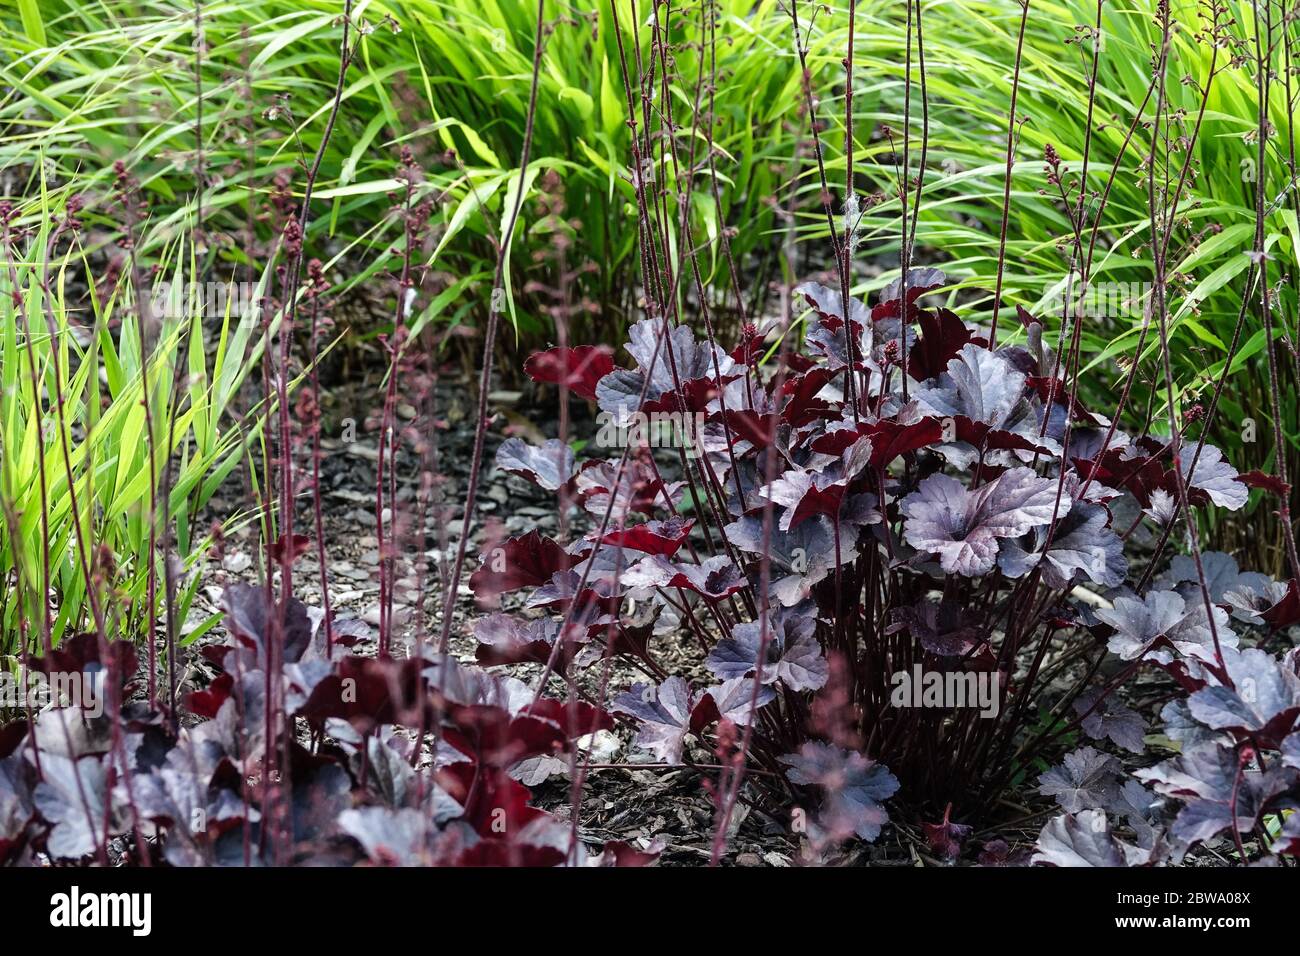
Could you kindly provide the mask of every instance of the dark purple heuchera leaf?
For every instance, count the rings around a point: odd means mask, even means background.
[[[1300,714],[1300,678],[1283,666],[1271,655],[1260,649],[1224,650],[1224,663],[1232,686],[1208,686],[1192,694],[1187,701],[1191,714],[1208,727],[1248,735],[1266,746],[1275,747],[1291,732]]]
[[[747,442],[757,448],[765,448],[773,445],[777,439],[777,432],[780,427],[780,422],[775,420],[767,413],[744,409],[733,409],[729,407],[724,417],[727,427],[731,432],[735,440]]]
[[[1137,837],[1139,846],[1153,849],[1163,834],[1163,830],[1158,828],[1164,803],[1163,799],[1146,789],[1139,781],[1130,778],[1126,781],[1113,801],[1104,809],[1119,816],[1123,816]]]
[[[931,417],[922,417],[915,413],[915,403],[910,404],[896,419],[882,419],[874,422],[844,423],[829,428],[811,443],[811,449],[817,453],[839,455],[860,439],[868,438],[872,441],[869,465],[872,469],[884,468],[903,455],[940,442],[943,438],[944,428],[939,420]]]
[[[302,534],[294,534],[290,536],[280,535],[268,548],[268,556],[270,564],[294,563],[311,549],[312,540],[307,536]]]
[[[916,604],[894,609],[892,622],[886,627],[886,633],[896,633],[904,629],[929,652],[944,657],[964,656],[984,641],[978,629],[970,625],[961,609],[955,602],[935,603],[923,599]]]
[[[586,462],[579,470],[574,480],[579,502],[586,511],[598,520],[603,520],[608,510],[611,518],[611,527],[616,527],[632,513],[651,515],[666,504],[666,499],[675,503],[681,499],[682,484],[678,482],[666,484],[661,481],[650,466],[639,455],[629,455],[621,471],[618,462],[599,460]],[[610,511],[611,496],[614,500]]]
[[[217,838],[226,831],[246,821],[251,824],[260,821],[260,811],[254,806],[248,806],[240,794],[232,789],[210,786],[210,774],[204,774],[192,761],[193,749],[177,747],[170,751],[166,763],[152,773],[135,775],[132,782],[132,796],[141,818],[167,825],[164,855],[172,866],[198,866],[210,863]]]
[[[788,531],[806,519],[819,515],[835,516],[839,511],[847,489],[847,479],[823,472],[816,473],[800,469],[789,471],[760,490],[760,494],[784,509],[776,526],[782,531]]]
[[[440,768],[436,775],[437,782],[449,796],[464,808],[462,819],[471,826],[478,835],[490,841],[505,836],[505,841],[515,842],[512,838],[523,835],[527,826],[532,822],[546,817],[545,812],[529,805],[531,795],[528,789],[509,777],[504,769],[478,766],[470,762],[459,762]]]
[[[479,568],[470,576],[469,587],[480,601],[492,599],[502,594],[530,587],[538,587],[549,582],[556,573],[570,568],[581,560],[581,555],[570,555],[555,541],[535,530],[510,539],[486,552]]]
[[[575,473],[576,459],[573,451],[566,443],[556,439],[547,440],[541,448],[527,444],[521,438],[511,437],[502,442],[497,451],[496,458],[497,466],[504,471],[519,476],[548,491],[556,491],[569,482]]]
[[[1193,471],[1191,464],[1196,451],[1195,444],[1181,446],[1179,450],[1179,468],[1191,488],[1204,492],[1215,505],[1237,511],[1246,504],[1249,495],[1248,488],[1238,480],[1238,471],[1225,461],[1220,450],[1208,444],[1204,445]]]
[[[529,609],[541,608],[559,612],[573,608],[570,617],[572,622],[581,622],[588,627],[595,627],[607,622],[617,612],[622,600],[621,590],[611,578],[589,576],[586,587],[580,587],[582,582],[580,573],[575,570],[556,572],[546,584],[536,589],[524,605]]]
[[[1110,739],[1115,744],[1133,753],[1142,753],[1144,749],[1143,742],[1145,727],[1140,714],[1116,700],[1114,694],[1108,695],[1102,703],[1094,708],[1094,704],[1101,695],[1101,689],[1097,688],[1081,694],[1075,701],[1073,706],[1076,714],[1081,715],[1093,708],[1081,722],[1082,729],[1094,740]]]
[[[689,384],[703,379],[716,383],[719,371],[723,380],[739,374],[731,357],[719,347],[712,346],[706,341],[697,342],[691,329],[683,324],[671,328],[668,339],[656,348],[662,335],[663,322],[652,319],[642,319],[629,328],[629,341],[626,347],[637,363],[637,370],[614,369],[596,385],[596,398],[602,410],[615,416],[618,421],[625,421],[641,409],[640,398],[643,388],[647,403],[657,402],[675,391],[677,381],[686,389]]]
[[[944,443],[937,448],[950,462],[962,469],[969,468],[979,457],[981,448],[993,454],[993,462],[1003,465],[1014,463],[1015,458],[1000,449],[1017,452],[1028,460],[1027,452],[1055,457],[1061,451],[1058,439],[1064,433],[1065,413],[1061,406],[1053,405],[1044,425],[1044,412],[1032,405],[1026,396],[1026,377],[1009,364],[1004,355],[968,343],[948,364],[948,371],[938,379],[938,386],[918,390],[915,397],[921,412],[944,420]]]
[[[938,824],[922,823],[922,829],[931,851],[941,858],[947,860],[953,860],[960,856],[963,844],[973,831],[971,826],[950,822],[952,806],[950,802],[946,807],[943,820]]]
[[[941,269],[934,267],[922,267],[907,270],[907,305],[911,305],[921,296],[948,284],[948,278]],[[882,318],[877,312],[889,312],[889,305],[899,303],[902,297],[903,282],[901,276],[883,287],[879,294],[879,303],[873,311],[873,318]]]
[[[532,662],[544,664],[549,660],[554,644],[560,633],[561,622],[550,618],[521,621],[507,614],[495,613],[482,618],[475,624],[475,635],[479,642],[475,659],[484,666]]]
[[[729,542],[742,550],[770,558],[771,576],[770,592],[783,606],[790,607],[809,597],[812,587],[832,573],[836,562],[835,534],[830,520],[822,516],[812,518],[784,533],[773,524],[769,540],[765,541],[763,531],[764,522],[761,515],[750,515],[728,525],[723,529]],[[840,540],[839,556],[842,564],[850,563],[856,555],[856,541]]]
[[[919,381],[939,376],[946,368],[948,364],[972,338],[973,334],[956,314],[947,309],[941,308],[933,311],[922,309],[916,312],[920,335],[908,355],[908,375]]]
[[[1075,814],[1064,814],[1056,817],[1044,826],[1037,843],[1037,847],[1032,859],[1033,863],[1045,863],[1060,867],[1125,867],[1147,862],[1150,855],[1115,838],[1103,810],[1091,809]]]
[[[656,839],[644,851],[624,841],[611,841],[604,844],[600,853],[590,858],[587,865],[594,867],[624,867],[633,868],[649,866],[657,861],[664,847],[662,840]]]
[[[1143,509],[1143,513],[1148,517],[1159,527],[1166,527],[1174,520],[1178,512],[1178,501],[1174,496],[1162,489],[1154,489],[1150,495],[1150,503]]]
[[[834,323],[836,330],[841,329],[845,316],[844,302],[841,290],[813,282],[804,282],[793,290],[795,295],[803,296],[808,305],[817,312],[820,318]],[[871,322],[871,315],[865,304],[855,298],[850,298],[850,320],[860,327],[866,327]]]
[[[825,515],[833,519],[839,514],[851,481],[868,465],[871,457],[871,442],[869,438],[859,438],[841,451],[839,460],[816,472],[800,469],[790,470],[760,490],[760,495],[785,509],[777,525],[781,531],[788,531],[810,517]]]
[[[1253,829],[1274,800],[1296,785],[1297,772],[1289,768],[1274,766],[1263,772],[1243,770],[1243,759],[1235,749],[1210,744],[1198,747],[1149,769],[1138,770],[1134,776],[1151,784],[1158,793],[1177,798],[1185,803],[1170,831],[1176,838],[1189,842],[1208,840],[1234,825],[1241,834]],[[1231,809],[1235,800],[1235,815]]]
[[[1036,567],[1041,569],[1042,580],[1050,587],[1066,588],[1080,571],[1095,583],[1108,588],[1118,587],[1125,580],[1128,565],[1123,553],[1123,542],[1108,526],[1109,514],[1102,506],[1076,502],[1069,513],[1057,523],[1050,543],[1044,552],[1043,544],[1047,536],[1047,527],[1037,528],[1025,537],[1006,541],[1001,545],[997,562],[1004,574],[1012,578],[1022,577]]]
[[[1157,641],[1171,645],[1182,655],[1204,662],[1215,662],[1213,636],[1200,598],[1187,603],[1180,594],[1169,591],[1151,591],[1143,598],[1120,596],[1115,598],[1113,609],[1099,609],[1095,616],[1117,632],[1109,640],[1109,649],[1124,660],[1133,660],[1144,653],[1156,662],[1169,663],[1173,656],[1166,651],[1153,648]],[[1236,647],[1238,638],[1228,627],[1228,615],[1216,606],[1212,606],[1220,646],[1224,648]]]
[[[625,548],[649,554],[672,558],[686,541],[694,524],[693,520],[674,515],[665,520],[656,520],[619,530],[608,531],[599,541],[606,546]],[[588,540],[595,540],[597,533],[593,533]]]
[[[591,640],[578,657],[578,665],[583,668],[607,656],[624,654],[644,660],[647,655],[647,646],[662,610],[662,606],[652,604],[642,607],[633,617],[622,617],[589,629]]]
[[[634,742],[637,747],[651,751],[659,761],[671,764],[680,764],[685,736],[689,733],[696,734],[706,726],[710,717],[716,718],[716,709],[713,699],[707,695],[694,693],[683,677],[671,676],[656,688],[643,684],[637,684],[616,699],[611,708],[615,712],[635,718],[640,726]]]
[[[524,364],[524,371],[535,381],[558,385],[564,382],[571,391],[589,400],[596,400],[596,386],[600,379],[614,370],[613,360],[605,347],[580,346],[573,348],[555,348],[531,355]]]
[[[258,654],[259,666],[265,667],[265,648],[270,632],[271,616],[278,613],[276,598],[269,596],[266,588],[235,582],[226,586],[223,595],[223,603],[226,613],[224,623],[230,634],[242,644]],[[286,606],[280,654],[283,661],[292,662],[300,660],[312,641],[312,628],[306,607],[301,601],[291,598]]]
[[[782,385],[781,394],[786,398],[781,410],[780,421],[798,428],[834,415],[831,403],[817,396],[835,376],[835,371],[823,366],[816,366],[804,373],[788,376]]]
[[[1240,473],[1236,479],[1249,487],[1262,489],[1280,498],[1286,498],[1290,495],[1291,484],[1283,481],[1277,477],[1258,470],[1253,470],[1249,472]]]
[[[401,661],[349,656],[337,660],[331,673],[317,684],[303,704],[295,710],[298,715],[317,725],[331,717],[348,720],[359,732],[366,732],[379,725],[399,723],[399,716],[418,719],[422,705],[427,704],[420,692],[421,661],[413,658]]]
[[[1039,793],[1054,797],[1059,805],[1068,813],[1077,813],[1086,809],[1100,809],[1111,803],[1119,792],[1118,775],[1121,769],[1118,761],[1113,757],[1086,746],[1064,756],[1063,764],[1052,768],[1039,777]]]
[[[984,843],[977,858],[979,865],[985,867],[1000,867],[1023,866],[1028,864],[1030,855],[1028,849],[1021,849],[1013,852],[1011,847],[1004,839],[996,838]]]
[[[1292,578],[1288,583],[1285,595],[1281,598],[1271,607],[1259,615],[1263,621],[1272,627],[1280,629],[1285,628],[1300,622],[1300,582]]]
[[[492,767],[507,769],[520,761],[536,756],[557,753],[565,748],[566,737],[561,728],[551,721],[527,712],[515,716],[503,707],[479,704],[466,706],[456,705],[448,708],[446,718],[453,726],[443,728],[444,736],[454,747],[474,759],[476,763]]]
[[[889,817],[882,803],[898,790],[899,782],[885,767],[859,753],[818,741],[807,741],[797,753],[781,757],[779,761],[788,767],[787,776],[793,784],[819,787],[825,795],[819,818],[821,824],[835,835],[855,834],[865,841],[874,841]]]
[[[1131,445],[1117,448],[1113,446],[1089,459],[1078,457],[1072,459],[1080,477],[1084,480],[1091,479],[1113,488],[1123,488],[1133,494],[1144,508],[1151,506],[1155,492],[1162,491],[1169,507],[1175,503],[1171,496],[1173,487],[1166,488],[1167,474],[1156,453],[1149,454],[1146,446]]]
[[[658,554],[643,559],[623,572],[620,580],[624,586],[632,588],[678,588],[691,591],[711,602],[716,602],[743,589],[748,582],[726,555],[719,555],[705,559],[701,564],[675,563]]]
[[[1000,539],[1024,535],[1034,528],[1050,523],[1054,513],[1066,514],[1072,504],[1067,494],[1060,493],[1059,513],[1057,509],[1058,483],[1052,479],[1038,477],[1030,468],[1014,468],[973,491],[968,491],[960,481],[945,474],[935,474],[923,480],[917,490],[902,501],[901,508],[907,519],[904,530],[906,541],[920,551],[938,554],[944,572],[974,576],[992,571],[998,552]]]
[[[829,675],[829,665],[817,640],[815,611],[811,604],[803,604],[793,608],[781,608],[772,616],[768,628],[768,645],[762,675],[763,684],[770,684],[779,681],[794,691],[817,690],[825,684]],[[710,653],[706,662],[710,671],[723,680],[752,675],[756,671],[762,637],[763,626],[759,621],[735,625],[731,637],[720,640]]]
[[[1222,601],[1231,607],[1233,617],[1248,624],[1261,625],[1268,623],[1267,618],[1287,597],[1290,587],[1289,583],[1271,580],[1262,575],[1264,581],[1256,583],[1245,579],[1253,577],[1252,573],[1241,574],[1236,585],[1223,592]]]

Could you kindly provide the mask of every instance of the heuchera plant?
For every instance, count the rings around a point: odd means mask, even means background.
[[[665,319],[643,319],[630,331],[632,368],[618,368],[597,348],[554,349],[529,358],[528,374],[595,403],[605,422],[653,421],[656,414],[704,422],[671,453],[633,441],[609,457],[578,461],[561,441],[535,449],[514,438],[502,444],[497,464],[587,511],[586,533],[566,546],[533,533],[509,540],[485,555],[470,583],[480,600],[522,590],[520,612],[489,617],[479,627],[480,661],[542,661],[544,681],[604,662],[597,685],[603,695],[616,656],[651,679],[613,694],[612,712],[636,724],[635,746],[665,765],[715,756],[719,844],[745,775],[821,854],[847,837],[876,838],[891,798],[920,822],[938,856],[956,858],[973,819],[986,819],[999,795],[1076,730],[1095,741],[1042,777],[1041,788],[1068,812],[1045,827],[1036,859],[1060,865],[1162,861],[1222,832],[1253,833],[1273,852],[1296,851],[1296,816],[1278,834],[1276,813],[1295,801],[1300,697],[1295,654],[1282,661],[1245,644],[1248,627],[1278,629],[1300,620],[1296,585],[1238,571],[1226,555],[1179,556],[1158,580],[1147,570],[1161,549],[1133,573],[1125,547],[1143,527],[1164,537],[1179,518],[1180,479],[1189,507],[1240,509],[1252,486],[1276,486],[1267,475],[1241,476],[1211,445],[1154,434],[1131,435],[1081,403],[1035,318],[1020,310],[1024,343],[993,348],[950,309],[924,304],[947,280],[938,270],[921,269],[884,289],[872,307],[812,282],[795,291],[808,310],[801,348],[791,323],[763,334],[751,325],[731,352]],[[1115,694],[1141,667],[1158,668],[1187,696],[1166,706],[1167,733],[1185,752],[1124,782],[1110,748],[1140,754],[1148,727]],[[697,651],[711,684],[668,672],[660,650],[676,641]],[[1136,847],[1116,840],[1107,813],[1138,834]],[[1008,847],[989,845],[982,857],[1006,863]],[[1183,805],[1166,827],[1160,801]]]
[[[333,622],[334,660],[328,658],[322,615],[291,599],[276,640],[276,600],[263,588],[234,583],[225,590],[227,642],[204,650],[221,672],[208,689],[188,695],[184,727],[138,703],[116,708],[69,706],[46,709],[36,720],[11,723],[0,734],[0,863],[57,861],[189,866],[283,864],[470,865],[645,865],[657,853],[613,843],[594,855],[572,838],[570,825],[531,805],[531,791],[517,779],[519,767],[538,757],[561,759],[577,740],[613,725],[610,715],[589,705],[536,697],[524,684],[436,654],[397,660],[348,655],[364,625],[354,620]],[[114,659],[102,667],[95,635],[82,635],[66,643],[52,665],[126,684],[138,668],[131,644],[114,643]]]

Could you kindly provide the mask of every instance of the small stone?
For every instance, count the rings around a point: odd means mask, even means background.
[[[252,564],[252,559],[247,553],[240,551],[236,551],[226,555],[222,563],[224,569],[232,573],[240,573],[248,569]]]

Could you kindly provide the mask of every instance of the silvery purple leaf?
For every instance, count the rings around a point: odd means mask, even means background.
[[[789,768],[787,775],[793,784],[820,787],[826,795],[820,817],[823,826],[837,834],[854,834],[866,841],[874,840],[889,817],[882,803],[898,790],[899,782],[885,767],[859,753],[816,741],[804,742],[797,753],[781,757],[779,761]]]
[[[1150,505],[1142,511],[1159,526],[1164,527],[1172,522],[1178,510],[1178,502],[1175,496],[1162,489],[1154,489],[1150,496]]]
[[[659,761],[671,764],[680,764],[686,734],[692,731],[692,715],[700,699],[682,677],[672,675],[656,688],[643,684],[637,684],[614,700],[610,710],[635,718],[640,726],[634,741],[635,745],[654,754]]]
[[[1249,649],[1239,652],[1229,649],[1224,651],[1224,662],[1232,686],[1208,686],[1192,694],[1188,701],[1190,712],[1198,720],[1214,730],[1226,730],[1255,735],[1265,741],[1279,740],[1292,730],[1300,713],[1300,678],[1279,664],[1273,656],[1259,649]]]
[[[623,586],[631,588],[678,588],[692,591],[711,601],[718,601],[746,587],[746,579],[725,554],[707,558],[698,565],[685,562],[675,563],[658,554],[644,558],[623,572],[620,579]]]
[[[779,530],[785,532],[805,519],[820,513],[834,514],[838,509],[847,484],[835,476],[798,469],[788,471],[768,485],[762,487],[758,493],[783,509],[777,523]]]
[[[1075,814],[1062,814],[1052,819],[1041,831],[1033,858],[1034,863],[1047,863],[1060,867],[1123,867],[1135,865],[1144,861],[1148,854],[1115,838],[1103,810],[1091,809]]]
[[[119,804],[108,785],[106,764],[98,757],[86,756],[75,761],[59,754],[41,753],[40,760],[42,781],[34,789],[33,801],[41,816],[52,825],[48,840],[48,853],[56,859],[78,859],[93,854],[111,838],[125,832],[129,825],[125,802]]]
[[[1247,503],[1249,492],[1247,486],[1237,480],[1239,472],[1223,459],[1221,450],[1208,444],[1204,444],[1193,471],[1191,464],[1196,451],[1195,444],[1181,446],[1179,450],[1179,468],[1189,485],[1206,493],[1216,505],[1233,510],[1239,509]]]
[[[31,786],[28,774],[28,765],[18,754],[0,759],[0,846],[18,841],[33,815],[33,807],[31,799]]]
[[[480,645],[476,655],[478,663],[489,666],[530,661],[544,663],[549,659],[554,642],[558,638],[561,626],[559,621],[549,618],[544,618],[522,621],[508,614],[494,613],[481,618],[475,625],[474,633]],[[576,631],[570,635],[570,640],[586,639],[585,632]]]
[[[539,786],[551,777],[566,775],[569,769],[569,760],[548,755],[539,755],[519,762],[509,772],[510,777],[530,788]]]
[[[1261,574],[1263,581],[1245,581],[1254,574],[1247,571],[1241,578],[1236,586],[1224,592],[1223,601],[1231,607],[1233,617],[1247,624],[1262,625],[1266,623],[1264,614],[1280,604],[1288,596],[1288,582],[1271,580]]]
[[[836,558],[835,535],[830,520],[821,515],[803,522],[788,531],[782,531],[773,524],[769,540],[764,540],[762,515],[751,515],[739,519],[723,528],[728,540],[737,547],[753,554],[765,555],[770,559],[771,575],[771,593],[781,605],[788,607],[795,605],[809,596],[812,587],[833,573]],[[856,542],[841,537],[839,555],[842,565],[853,561],[857,553]]]
[[[1288,736],[1282,743],[1281,748],[1282,761],[1285,766],[1300,769],[1300,730]]]
[[[1181,655],[1205,662],[1216,661],[1212,632],[1201,600],[1186,602],[1182,596],[1173,591],[1151,591],[1143,598],[1124,596],[1115,597],[1113,609],[1101,609],[1096,612],[1096,617],[1116,630],[1107,646],[1123,660],[1131,660],[1143,654],[1157,638],[1166,639]],[[1228,614],[1212,604],[1215,626],[1221,648],[1236,647],[1238,638],[1228,627]],[[1167,664],[1173,658],[1166,652],[1154,649],[1149,655],[1154,660]]]
[[[642,319],[629,328],[627,350],[637,362],[637,369],[633,372],[617,369],[602,378],[596,385],[597,402],[602,410],[624,420],[639,409],[638,401],[647,376],[650,384],[646,391],[646,401],[653,401],[675,390],[676,384],[702,379],[716,380],[715,363],[723,378],[734,373],[735,363],[721,347],[711,347],[707,341],[696,342],[692,329],[685,325],[677,325],[671,329],[668,340],[661,342],[663,322],[652,319]]]
[[[641,406],[641,398],[645,382],[644,378],[639,372],[616,368],[600,379],[596,386],[597,401],[601,411],[611,416],[615,425],[625,425],[632,421]],[[653,388],[646,390],[646,402],[651,401],[659,397],[663,392],[656,392]]]
[[[1000,539],[1024,535],[1035,527],[1050,524],[1054,513],[1066,514],[1072,505],[1068,495],[1061,492],[1057,511],[1058,482],[1049,478],[1040,478],[1030,468],[1013,468],[972,492],[951,475],[935,474],[923,480],[917,490],[902,501],[901,510],[908,519],[903,530],[906,541],[919,551],[938,554],[941,566],[946,573],[976,576],[992,571],[998,552]]]
[[[816,622],[813,609],[809,604],[792,608],[781,608],[773,615],[768,627],[768,644],[762,674],[763,684],[779,681],[794,691],[815,690],[824,685],[829,675],[829,667],[816,636]],[[705,663],[715,675],[724,680],[748,676],[756,671],[763,630],[761,622],[751,622],[734,626],[731,637],[718,641]]]
[[[454,859],[459,852],[477,839],[468,827],[440,831],[425,813],[411,808],[394,809],[380,806],[368,806],[343,811],[338,818],[339,829],[359,843],[369,859],[379,865],[411,867],[432,865]]]
[[[752,679],[737,677],[725,681],[720,685],[710,688],[705,692],[713,701],[720,716],[728,719],[740,726],[747,726],[760,708],[771,702],[775,697],[774,689],[765,686],[760,687],[755,701],[755,684]]]
[[[1116,796],[1104,809],[1123,816],[1134,831],[1138,839],[1139,847],[1150,848],[1155,844],[1157,836],[1156,824],[1159,814],[1158,809],[1162,802],[1135,779],[1128,779]]]
[[[1009,419],[1024,395],[1026,380],[1024,375],[1014,370],[1004,358],[979,346],[967,343],[956,357],[949,361],[947,372],[941,376],[937,387],[919,389],[914,396],[923,412],[942,418],[961,416],[1001,428]]]
[[[800,296],[818,313],[820,321],[805,336],[807,346],[825,355],[830,369],[841,369],[849,364],[846,350],[844,301],[840,291],[818,283],[808,282],[795,287],[794,294]],[[851,333],[855,337],[853,343],[855,367],[861,369],[875,364],[872,359],[873,343],[871,315],[865,305],[855,298],[851,298],[849,316]]]
[[[1179,799],[1185,803],[1170,831],[1179,839],[1191,842],[1208,840],[1235,825],[1238,832],[1245,833],[1255,827],[1261,815],[1275,799],[1296,785],[1297,775],[1294,769],[1274,766],[1264,772],[1244,770],[1235,748],[1206,745],[1191,750],[1151,768],[1137,771],[1134,776],[1150,783],[1158,793]]]
[[[1071,430],[1069,449],[1069,459],[1088,461],[1098,457],[1106,450],[1124,448],[1131,444],[1131,439],[1123,430],[1116,429],[1111,435],[1109,443],[1104,450],[1103,446],[1108,432],[1108,427],[1077,427]]]
[[[1086,746],[1064,756],[1062,764],[1050,769],[1039,777],[1039,793],[1054,797],[1059,805],[1070,814],[1086,809],[1098,809],[1104,807],[1114,799],[1119,789],[1118,775],[1121,767],[1114,757]]]
[[[503,441],[497,450],[496,463],[500,469],[523,478],[548,491],[556,491],[574,476],[576,465],[575,454],[568,444],[557,439],[547,440],[541,448],[530,445],[515,436]]]
[[[907,298],[909,303],[914,302],[918,297],[948,284],[948,277],[941,269],[934,267],[919,267],[908,270],[906,277],[907,281]],[[898,301],[902,296],[903,281],[901,275],[892,280],[881,289],[878,301],[882,304]]]
[[[808,305],[816,311],[821,318],[841,322],[845,319],[844,301],[840,290],[815,282],[804,282],[794,288],[794,294],[804,297]],[[855,298],[850,298],[850,320],[862,326],[868,326],[870,322],[870,313],[865,304]]]
[[[1094,740],[1110,739],[1115,744],[1133,753],[1142,753],[1144,749],[1143,741],[1145,728],[1141,715],[1116,699],[1113,692],[1081,722],[1082,729]],[[1101,689],[1094,689],[1080,695],[1073,704],[1076,714],[1083,714],[1096,702],[1101,693]]]
[[[1223,552],[1211,551],[1201,553],[1201,563],[1211,600],[1218,604],[1226,603],[1226,592],[1236,589],[1262,590],[1271,580],[1268,576],[1255,572],[1241,572],[1235,558]],[[1157,587],[1177,589],[1187,600],[1199,599],[1199,578],[1193,558],[1187,555],[1175,555],[1167,571],[1157,579]]]
[[[1165,736],[1180,743],[1182,750],[1186,751],[1207,743],[1218,743],[1231,742],[1227,735],[1210,730],[1192,716],[1186,700],[1177,698],[1167,703],[1162,709],[1160,715]]]
[[[1002,544],[998,557],[998,565],[1009,578],[1021,578],[1036,566],[1041,566],[1042,579],[1049,587],[1062,588],[1068,587],[1077,573],[1082,572],[1095,583],[1108,588],[1118,587],[1125,580],[1128,565],[1123,553],[1123,542],[1108,526],[1108,512],[1101,506],[1076,502],[1068,514],[1058,522],[1049,547],[1043,553],[1042,544],[1046,536],[1046,528],[1036,529],[1025,537],[1006,541]]]

